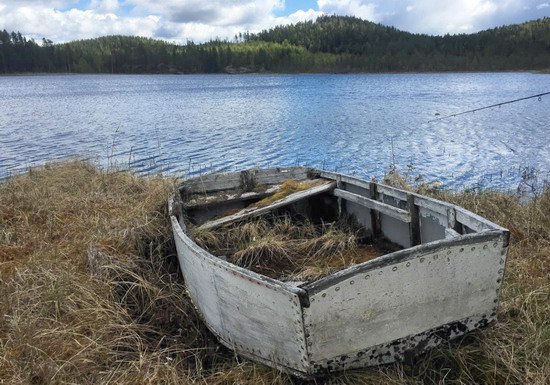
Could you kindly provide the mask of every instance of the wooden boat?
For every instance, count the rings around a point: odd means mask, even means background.
[[[309,377],[333,371],[407,360],[441,343],[495,321],[508,247],[509,231],[465,209],[424,196],[341,174],[300,167],[243,171],[239,173],[213,174],[185,180],[170,202],[171,220],[181,269],[191,298],[209,328],[223,344],[240,355],[298,376]],[[236,265],[199,247],[188,234],[188,225],[211,228],[249,219],[275,210],[294,210],[305,214],[322,216],[326,212],[349,213],[374,237],[383,237],[403,249],[309,282],[285,282],[267,277]],[[261,208],[251,204],[275,192],[282,182],[290,179],[312,182],[312,187],[289,195]],[[264,185],[262,192],[253,192],[252,187]],[[229,209],[233,214],[223,216]]]

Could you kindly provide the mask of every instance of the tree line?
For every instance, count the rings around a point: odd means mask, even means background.
[[[236,36],[235,41],[214,40],[201,44],[189,42],[183,46],[149,38],[130,36],[110,36],[58,44],[44,38],[40,44],[16,32],[0,31],[0,73],[44,72],[49,73],[230,73],[253,72],[380,72],[403,71],[470,71],[533,70],[550,68],[550,17],[524,23],[496,28],[471,34],[436,36],[409,33],[349,16],[323,16],[314,21],[302,22],[292,25],[280,26],[254,34],[246,33]]]

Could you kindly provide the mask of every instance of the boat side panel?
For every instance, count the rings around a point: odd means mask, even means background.
[[[446,242],[446,246],[438,248],[418,247],[424,252],[414,252],[412,259],[405,251],[398,254],[402,258],[390,264],[378,265],[372,264],[372,269],[362,269],[330,285],[319,285],[310,294],[310,307],[304,309],[304,313],[310,358],[314,363],[349,356],[350,352],[359,352],[394,340],[405,339],[438,327],[470,317],[481,317],[488,320],[494,319],[500,285],[504,271],[506,233],[495,232],[481,236],[471,236],[468,241]]]
[[[380,214],[380,227],[383,235],[391,241],[405,248],[411,247],[410,224],[384,214]],[[383,191],[378,191],[379,199],[384,203],[403,210],[409,211],[406,200],[403,200],[399,197],[392,195],[388,195],[396,192],[389,189],[383,189]]]
[[[359,224],[363,226],[367,232],[372,232],[372,224],[371,211],[364,206],[351,201],[344,201],[344,205],[346,213],[355,217]],[[345,182],[341,182],[342,186],[341,188],[346,191],[368,198],[370,197],[370,192],[368,188],[368,182],[364,182],[361,186]]]
[[[409,223],[404,222],[400,220],[389,216],[385,214],[380,214],[380,228],[383,236],[392,242],[397,244],[405,248],[411,247],[411,240],[410,236]]]
[[[238,268],[217,258],[211,256],[196,246],[184,233],[174,230],[178,257],[190,296],[209,328],[229,346],[238,352],[259,357],[276,366],[283,366],[302,371],[308,371],[307,349],[305,344],[301,302],[298,293],[285,289],[285,287],[243,272]],[[177,226],[177,221],[173,216],[172,225]]]
[[[445,230],[448,225],[448,221],[447,214],[444,215],[438,212],[435,212],[429,209],[422,207],[419,208],[420,224],[421,242],[426,243],[446,238],[445,237]]]

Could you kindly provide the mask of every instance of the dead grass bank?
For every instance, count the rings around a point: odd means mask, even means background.
[[[0,184],[0,384],[290,384],[297,381],[261,365],[239,360],[217,344],[203,326],[185,294],[182,280],[178,272],[165,210],[165,203],[175,181],[164,178],[139,178],[127,173],[102,172],[85,163],[71,162],[38,169]],[[537,199],[523,206],[512,196],[497,193],[461,194],[434,192],[440,198],[455,202],[511,229],[512,235],[509,259],[497,324],[434,350],[409,367],[398,364],[337,374],[317,382],[332,384],[546,384],[550,374],[550,192],[546,191]]]

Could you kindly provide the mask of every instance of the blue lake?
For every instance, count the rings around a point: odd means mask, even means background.
[[[543,92],[550,91],[550,75],[525,73],[446,73],[442,74],[289,75],[197,75],[189,76],[151,75],[73,75],[0,77],[0,179],[50,160],[78,156],[92,159],[102,165],[114,164],[146,173],[161,171],[181,176],[214,171],[235,170],[257,166],[292,165],[308,165],[365,177],[381,176],[393,162],[403,171],[412,164],[414,174],[421,174],[428,180],[438,180],[448,187],[459,188],[479,185],[507,189],[516,187],[525,166],[538,170],[542,178],[548,178],[550,167],[550,97],[529,100],[427,124],[435,117]]]

